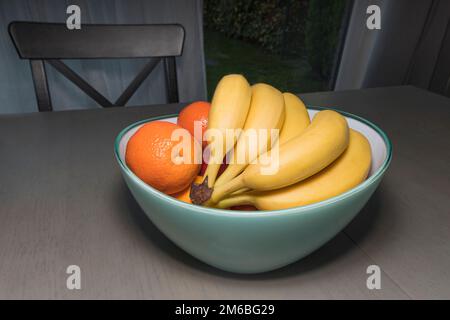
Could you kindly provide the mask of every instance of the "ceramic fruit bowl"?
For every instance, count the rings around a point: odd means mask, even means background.
[[[373,123],[352,114],[341,112],[346,118],[350,127],[364,134],[370,142],[372,154],[372,165],[368,178],[356,187],[338,196],[310,205],[275,211],[237,211],[213,209],[181,202],[156,190],[139,179],[125,164],[125,154],[127,142],[140,126],[150,121],[161,120],[176,122],[176,115],[148,119],[138,122],[127,127],[117,136],[115,144],[115,155],[124,178],[135,199],[152,222],[172,241],[191,255],[208,264],[223,270],[238,273],[256,273],[265,272],[285,266],[302,258],[319,248],[343,229],[357,214],[375,191],[390,164],[392,153],[391,143],[385,133]],[[311,118],[322,108],[309,107],[308,111]]]

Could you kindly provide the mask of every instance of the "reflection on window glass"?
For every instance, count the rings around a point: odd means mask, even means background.
[[[284,91],[290,91],[295,93],[328,90],[336,54],[346,1],[331,0],[204,0],[204,31],[208,94],[210,98],[218,81],[224,74],[241,73],[252,83],[263,82],[268,83]]]

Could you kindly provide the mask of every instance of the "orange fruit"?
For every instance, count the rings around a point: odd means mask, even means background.
[[[208,117],[209,111],[211,106],[209,102],[202,101],[198,101],[190,104],[184,108],[183,108],[178,117],[177,124],[182,127],[189,131],[193,136],[201,142],[202,140],[203,142],[202,144],[205,148],[208,142],[203,140],[203,135],[207,128],[208,122]],[[200,137],[195,137],[194,128],[194,124],[196,121],[200,122],[202,130],[201,132],[202,136]]]
[[[130,169],[142,180],[146,183],[160,191],[169,194],[177,193],[187,188],[197,175],[201,165],[194,162],[194,154],[200,147],[199,143],[187,132],[191,140],[191,154],[183,157],[183,149],[180,150],[176,156],[181,157],[185,160],[178,163],[172,159],[172,151],[173,147],[179,144],[181,140],[172,141],[171,137],[173,132],[178,129],[186,130],[175,124],[163,121],[155,121],[142,125],[130,139],[127,145],[125,160]],[[178,151],[177,148],[174,152]]]
[[[191,183],[186,189],[180,192],[176,193],[172,195],[173,197],[179,199],[177,200],[183,201],[187,203],[192,203],[192,202],[190,198]],[[197,176],[194,181],[194,182],[199,184],[202,183],[203,179],[203,177],[201,176]]]

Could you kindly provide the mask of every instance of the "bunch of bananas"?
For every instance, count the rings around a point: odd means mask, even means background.
[[[361,133],[349,128],[346,119],[336,111],[328,110],[320,111],[310,120],[306,107],[298,97],[289,93],[282,93],[268,84],[256,84],[251,86],[242,75],[227,75],[221,79],[214,94],[209,116],[208,129],[215,129],[221,136],[209,142],[210,161],[204,175],[203,184],[194,184],[191,189],[191,198],[193,203],[218,208],[227,208],[239,205],[252,205],[261,210],[276,210],[315,203],[340,194],[354,187],[366,179],[371,165],[371,149],[368,141]],[[247,132],[261,129],[270,130],[277,129],[281,132],[276,138],[270,135],[256,136],[258,146],[255,152],[250,152]],[[224,172],[218,177],[218,172],[224,156],[231,153],[230,163]],[[227,134],[226,129],[241,130],[239,136]],[[245,154],[239,161],[235,161],[238,154]],[[271,173],[265,171],[268,167],[276,168]]]

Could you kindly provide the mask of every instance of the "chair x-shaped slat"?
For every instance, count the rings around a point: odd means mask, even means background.
[[[124,106],[148,76],[151,73],[161,60],[161,58],[152,58],[141,70],[115,102],[115,103],[110,102],[107,98],[95,89],[78,74],[63,62],[58,59],[52,59],[44,60],[47,62],[64,76],[78,87],[85,93],[103,107]]]

